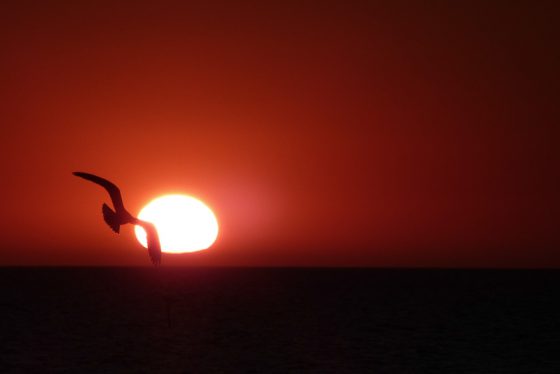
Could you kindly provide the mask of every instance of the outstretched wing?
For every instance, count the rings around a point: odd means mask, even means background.
[[[137,220],[136,224],[140,225],[146,231],[147,237],[147,242],[148,252],[151,260],[153,264],[157,266],[161,263],[161,256],[162,256],[160,243],[158,233],[155,225],[147,221]]]
[[[95,175],[83,172],[73,172],[73,175],[77,176],[90,181],[99,185],[105,188],[109,194],[116,212],[120,212],[124,211],[124,207],[120,191],[116,185],[109,181],[105,179]]]

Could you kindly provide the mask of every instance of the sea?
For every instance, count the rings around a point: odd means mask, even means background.
[[[190,373],[533,373],[560,373],[560,270],[385,269],[369,268],[139,268],[0,267],[0,372],[127,372]]]

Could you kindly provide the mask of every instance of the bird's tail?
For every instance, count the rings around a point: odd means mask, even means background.
[[[117,215],[108,205],[104,203],[102,207],[102,211],[104,220],[108,225],[115,233],[119,233],[120,231],[120,225],[119,220]]]

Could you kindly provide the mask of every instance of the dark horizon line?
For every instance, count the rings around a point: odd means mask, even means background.
[[[327,266],[319,265],[264,265],[260,266],[250,265],[206,265],[202,266],[196,265],[168,265],[159,267],[159,269],[253,269],[276,269],[280,270],[285,269],[318,270],[387,270],[434,271],[494,271],[498,270],[511,271],[555,271],[560,270],[560,267],[543,266],[519,267],[505,266],[501,267],[495,266],[481,266],[477,267],[473,266],[452,266],[448,267],[442,266],[351,266],[345,265],[337,266],[331,265]],[[153,265],[0,265],[0,269],[36,269],[40,268],[57,269],[154,269]]]

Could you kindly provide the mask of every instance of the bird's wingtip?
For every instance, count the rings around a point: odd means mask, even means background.
[[[86,179],[91,180],[92,174],[80,171],[74,171],[71,173],[75,176]]]

